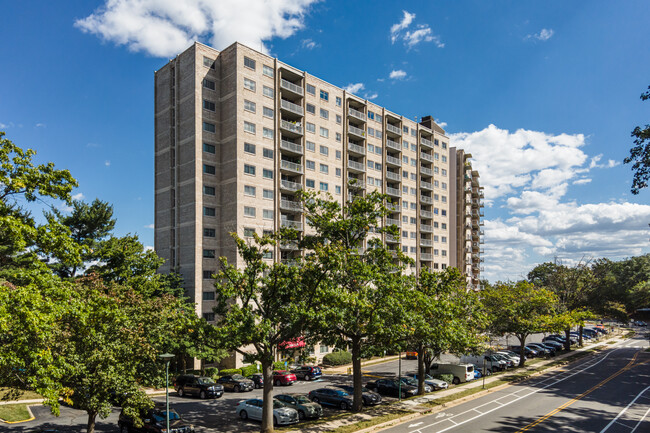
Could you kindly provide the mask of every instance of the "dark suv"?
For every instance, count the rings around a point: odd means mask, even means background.
[[[135,427],[133,420],[122,412],[119,416],[118,425],[121,433],[161,433],[166,432],[166,413],[164,407],[157,407],[142,413],[141,416],[144,424],[140,427]],[[176,411],[170,409],[169,413],[170,425],[170,431],[167,433],[195,433],[194,427],[185,423]]]
[[[174,383],[174,387],[180,397],[187,395],[192,395],[200,397],[201,399],[210,398],[218,398],[222,396],[224,392],[224,387],[221,385],[216,383],[212,378],[206,377],[200,377],[192,375],[182,375],[177,377]]]
[[[246,378],[240,374],[236,374],[232,375],[227,375],[220,377],[217,381],[217,383],[223,385],[224,389],[231,391],[237,392],[246,391],[250,391],[254,389],[254,382],[251,380]]]
[[[291,370],[291,372],[295,374],[298,379],[306,380],[306,381],[318,379],[322,377],[322,372],[320,368],[316,366],[308,366],[304,365]]]

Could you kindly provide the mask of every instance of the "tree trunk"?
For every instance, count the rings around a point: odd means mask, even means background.
[[[579,346],[582,347],[583,345],[583,325],[579,325],[578,332],[579,330]]]
[[[355,336],[352,340],[352,352],[353,386],[354,388],[353,405],[352,411],[359,412],[363,410],[362,383],[361,358],[361,339]]]
[[[425,377],[424,354],[424,348],[423,344],[419,344],[418,349],[418,395],[425,395],[425,386],[424,388],[425,381]]]
[[[570,351],[571,344],[570,337],[570,328],[567,328],[565,331],[565,349],[566,351]]]
[[[526,337],[521,338],[521,336],[516,337],[519,339],[520,345],[520,360],[519,367],[523,367],[525,364],[525,343]]]
[[[95,429],[95,424],[97,413],[98,412],[88,412],[87,432],[88,433],[94,433]]]
[[[272,355],[268,356],[264,356],[261,360],[264,384],[263,385],[263,407],[261,431],[263,433],[270,433],[274,432],[273,413],[273,360]]]

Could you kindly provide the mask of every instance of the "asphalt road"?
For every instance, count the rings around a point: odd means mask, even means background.
[[[423,417],[383,431],[398,433],[485,432],[594,432],[602,433],[629,432],[650,432],[650,352],[645,352],[649,345],[645,336],[639,335],[594,356],[589,357],[566,368],[560,369],[519,384],[508,387],[442,412]]]

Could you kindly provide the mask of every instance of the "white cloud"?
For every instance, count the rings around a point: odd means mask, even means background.
[[[554,33],[553,29],[549,29],[543,28],[540,32],[533,34],[531,34],[527,35],[525,39],[533,39],[541,41],[546,41],[550,39],[554,34]]]
[[[390,72],[389,77],[389,78],[393,79],[398,80],[404,79],[407,75],[407,73],[405,71],[401,70],[394,70]]]
[[[411,49],[421,42],[434,42],[438,48],[442,48],[446,45],[441,40],[439,36],[434,35],[428,24],[420,24],[416,25],[414,30],[408,30],[416,16],[404,10],[403,12],[403,16],[400,22],[392,25],[390,31],[391,43],[394,43],[399,40],[402,40],[407,47],[407,49]]]
[[[319,46],[316,42],[311,39],[304,39],[306,40],[302,40],[302,47],[306,49],[311,50]]]
[[[72,199],[77,201],[79,200],[83,200],[85,197],[83,193],[79,193],[72,196]]]
[[[46,128],[46,124],[42,123],[36,123],[35,127],[40,128]]]
[[[298,30],[304,27],[304,17],[314,0],[105,0],[105,4],[90,15],[75,22],[75,26],[85,32],[97,35],[102,39],[120,45],[125,45],[131,50],[137,52],[141,51],[156,57],[170,57],[176,55],[197,40],[203,40],[218,49],[222,49],[236,41],[267,52],[264,42],[276,37],[285,38],[291,36]]]
[[[365,99],[370,100],[376,99],[378,97],[378,93],[374,92],[370,93],[368,93],[364,95]]]
[[[351,83],[344,87],[343,88],[346,92],[356,94],[362,90],[364,90],[365,87],[363,83]]]
[[[153,224],[149,224],[145,226],[144,227],[148,229],[154,229],[155,227],[156,226],[152,223]]]
[[[447,127],[447,122],[441,121],[438,119],[436,119],[435,122],[438,125],[443,129]]]
[[[592,179],[588,178],[583,178],[573,181],[573,184],[576,185],[582,185],[586,184],[591,183]]]
[[[106,160],[104,164],[106,167],[109,167],[111,164],[110,160]]]

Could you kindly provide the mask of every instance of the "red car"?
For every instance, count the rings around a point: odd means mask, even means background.
[[[296,375],[290,372],[282,370],[283,371],[273,371],[273,382],[275,386],[286,385],[290,385],[297,381]]]

